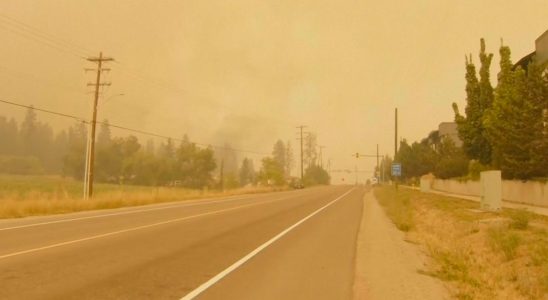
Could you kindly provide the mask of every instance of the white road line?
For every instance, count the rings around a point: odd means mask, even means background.
[[[246,200],[254,197],[246,197],[244,198],[240,196],[236,198],[225,198],[217,200],[211,200],[212,198],[197,200],[195,201],[207,201],[205,202],[182,203],[175,205],[163,206],[159,207],[144,209],[105,214],[77,218],[65,219],[53,221],[42,222],[22,225],[3,228],[0,228],[0,231],[4,231],[39,226],[69,222],[91,219],[107,217],[123,215],[145,212],[181,207],[186,207],[219,203],[224,202],[230,202],[240,200]]]
[[[213,277],[185,296],[180,299],[182,300],[189,300],[193,299],[232,272],[266,248],[281,238],[289,232],[307,220],[311,218],[320,212],[333,204],[343,198],[356,188],[352,188],[352,189],[346,192],[342,195],[333,200],[324,206],[320,208],[286,229],[245,256],[224,270]]]
[[[4,255],[0,255],[0,260],[12,257],[30,253],[39,251],[82,242],[91,240],[98,239],[123,233],[135,231],[167,224],[171,223],[178,222],[200,217],[216,214],[222,213],[246,207],[255,206],[268,203],[287,199],[292,197],[283,197],[267,201],[263,201],[259,203],[254,203],[242,205],[231,208],[213,211],[205,213],[189,216],[178,218],[160,222],[116,231],[103,234],[96,235],[84,238],[63,242],[41,247],[25,250]]]

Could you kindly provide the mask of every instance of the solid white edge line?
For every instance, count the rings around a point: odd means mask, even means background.
[[[189,300],[193,299],[232,272],[266,248],[281,238],[289,232],[307,220],[311,218],[320,212],[333,204],[343,198],[356,188],[353,188],[343,194],[317,210],[313,212],[299,221],[278,234],[245,256],[204,283],[180,299],[181,300]]]
[[[194,215],[178,218],[160,222],[116,231],[103,234],[96,235],[84,238],[63,242],[50,245],[16,252],[3,255],[0,255],[0,260],[15,256],[21,255],[25,254],[58,247],[77,243],[106,237],[119,234],[157,226],[172,223],[205,216],[210,215],[221,213],[246,207],[259,205],[284,200],[292,197],[281,197],[283,198],[272,199],[274,200],[263,201],[259,203],[252,203],[238,206],[231,208],[225,209]]]
[[[253,199],[253,196],[248,194],[249,195],[236,195],[218,199],[212,198],[199,199],[195,200],[189,200],[195,202],[189,203],[182,203],[170,205],[166,204],[160,207],[157,207],[145,209],[131,210],[122,212],[114,213],[110,213],[84,217],[76,218],[64,219],[60,220],[43,222],[21,225],[3,228],[0,228],[0,232],[5,231],[24,228],[55,224],[69,222],[92,219],[122,215],[161,210],[172,208],[187,207],[211,204],[215,204],[223,202],[230,202],[234,201],[243,200]],[[120,207],[123,208],[132,208],[130,207]]]

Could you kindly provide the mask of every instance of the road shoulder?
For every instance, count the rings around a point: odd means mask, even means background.
[[[426,258],[417,247],[404,241],[404,236],[387,217],[375,198],[371,190],[364,195],[363,213],[358,236],[356,255],[356,270],[354,286],[354,299],[384,299],[449,299],[449,295],[442,282],[432,277],[421,275],[417,271],[425,268]]]

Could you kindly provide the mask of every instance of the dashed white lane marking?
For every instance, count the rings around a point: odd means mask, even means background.
[[[205,213],[189,216],[177,218],[155,223],[111,232],[102,234],[95,235],[87,237],[54,244],[46,246],[34,248],[30,249],[7,254],[3,255],[0,255],[0,260],[12,257],[35,252],[77,243],[106,237],[115,235],[139,230],[172,223],[210,215],[222,213],[246,207],[255,206],[268,203],[273,202],[279,201],[287,199],[292,197],[284,197],[271,200],[263,201],[259,203],[254,203],[237,206],[232,208],[217,210]]]
[[[313,212],[296,223],[286,229],[245,256],[230,266],[195,289],[185,296],[180,299],[183,300],[189,300],[193,299],[200,294],[219,281],[232,272],[266,248],[281,238],[289,232],[304,222],[341,199],[343,198],[355,189],[353,188],[343,194],[317,210]]]

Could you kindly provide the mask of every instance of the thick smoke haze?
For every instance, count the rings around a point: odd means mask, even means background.
[[[270,153],[275,140],[291,141],[297,154],[296,126],[303,124],[318,135],[318,143],[325,146],[324,160],[331,159],[332,169],[354,169],[356,163],[352,153],[374,154],[378,143],[382,154],[393,155],[394,107],[400,108],[400,136],[411,141],[423,138],[441,122],[453,120],[452,101],[464,108],[464,54],[472,53],[476,62],[480,38],[485,37],[489,51],[496,54],[493,62],[492,79],[496,78],[500,40],[512,48],[514,62],[533,51],[535,38],[547,29],[548,2],[544,0],[506,1],[487,0],[483,1],[255,1],[247,0],[219,1],[85,1],[63,0],[52,1],[4,0],[0,3],[0,14],[21,21],[66,42],[67,47],[38,42],[36,36],[21,31],[0,16],[0,58],[0,98],[89,118],[92,95],[85,85],[95,77],[83,70],[94,66],[79,56],[96,55],[100,51],[118,61],[108,65],[113,70],[104,76],[113,85],[103,91],[99,112],[99,120],[107,119],[112,123],[180,138],[186,134],[194,141]],[[38,113],[38,117],[58,129],[71,125],[73,121]],[[0,104],[0,115],[21,119],[25,110]],[[375,161],[363,158],[357,163],[360,170],[372,171]],[[347,174],[335,174],[334,182],[338,183]],[[260,156],[243,153],[239,158],[246,156],[259,160]],[[112,130],[117,136],[128,133]],[[360,180],[372,174],[361,173]]]

